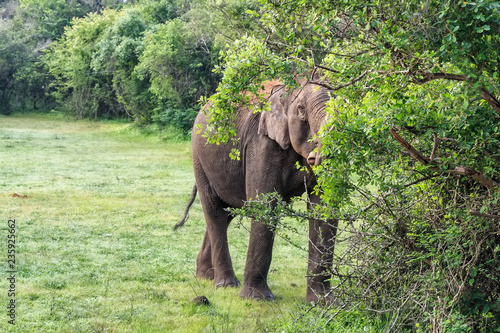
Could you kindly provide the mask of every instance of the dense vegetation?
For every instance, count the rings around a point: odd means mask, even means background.
[[[117,1],[100,2],[52,0],[35,1],[31,0],[12,0],[4,4],[2,11],[0,46],[0,75],[2,79],[0,113],[7,114],[17,110],[33,109],[39,111],[58,110],[75,117],[96,119],[109,118],[129,118],[141,123],[159,122],[188,131],[197,112],[200,97],[212,95],[221,76],[212,71],[219,60],[219,52],[226,42],[234,39],[240,28],[250,28],[244,17],[246,9],[255,8],[250,1],[227,1],[223,2],[171,0],[147,0],[131,2]],[[228,31],[222,34],[218,31]]]
[[[124,3],[117,1],[10,0],[3,4],[0,25],[0,114],[24,109],[59,110],[80,118],[129,118],[141,123],[155,122],[188,130],[201,98],[217,90],[210,119],[214,130],[208,137],[212,142],[234,140],[231,120],[238,105],[246,102],[242,90],[258,92],[263,81],[278,78],[292,87],[301,75],[331,89],[333,97],[327,108],[328,120],[320,134],[326,161],[316,170],[320,176],[327,210],[341,220],[335,256],[333,296],[339,299],[315,325],[328,325],[338,313],[338,305],[383,318],[395,330],[446,332],[492,332],[500,330],[500,173],[500,93],[498,83],[500,64],[500,3],[491,0],[463,1],[411,0],[396,2],[387,0],[239,1],[144,0]]]
[[[338,305],[345,309],[360,309],[389,321],[393,331],[499,332],[500,327],[500,205],[498,192],[500,179],[500,107],[498,77],[500,66],[500,4],[495,1],[429,1],[413,0],[398,2],[384,0],[366,1],[263,1],[260,10],[254,12],[266,34],[241,39],[226,52],[221,72],[224,76],[217,95],[213,97],[212,128],[219,130],[208,133],[212,142],[233,140],[232,114],[245,99],[237,91],[248,90],[258,93],[263,79],[279,78],[291,86],[296,85],[296,78],[301,75],[332,90],[332,98],[327,108],[328,119],[320,135],[326,160],[316,171],[320,176],[326,210],[341,220],[337,242],[342,250],[336,251],[332,273],[334,277],[332,296],[339,300],[328,314],[332,320],[338,312]],[[254,202],[246,213],[250,216],[256,212]],[[301,216],[284,207],[288,215]]]

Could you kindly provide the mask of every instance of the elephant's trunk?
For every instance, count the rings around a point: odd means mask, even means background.
[[[310,152],[307,158],[307,163],[312,166],[321,164],[323,157],[320,155],[321,151],[321,144],[319,144],[316,149]]]
[[[308,120],[310,124],[312,134],[318,135],[322,126],[325,121],[326,117],[325,108],[326,110],[326,104],[330,98],[330,94],[324,94],[318,96],[314,101],[312,105],[312,110]],[[312,166],[316,165],[320,165],[324,158],[324,156],[321,156],[321,150],[322,146],[321,142],[319,138],[315,138],[314,141],[317,147],[309,153],[307,159],[307,163]]]

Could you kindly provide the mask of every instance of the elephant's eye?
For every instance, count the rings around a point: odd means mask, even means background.
[[[305,107],[303,105],[299,105],[298,108],[299,117],[302,119],[305,119]]]

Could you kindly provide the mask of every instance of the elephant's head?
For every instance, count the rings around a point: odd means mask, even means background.
[[[325,104],[330,98],[329,89],[312,83],[303,83],[303,87],[287,92],[284,85],[276,85],[273,89],[269,98],[271,110],[262,113],[259,124],[259,134],[266,135],[277,142],[284,150],[288,149],[291,145],[296,152],[305,158],[310,165],[316,165],[320,164],[321,160],[320,156],[321,144],[318,139],[312,140],[319,131],[322,124],[325,118]]]

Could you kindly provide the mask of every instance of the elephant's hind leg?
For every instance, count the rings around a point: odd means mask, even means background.
[[[206,229],[202,246],[199,252],[197,257],[196,274],[199,277],[214,280],[214,271],[212,263],[211,244],[209,235]]]
[[[209,237],[208,229],[206,229],[202,245],[197,257],[196,274],[199,277],[207,279],[214,280],[215,276],[212,261],[212,256],[210,236]],[[233,217],[229,215],[227,225],[229,226],[230,222]]]
[[[225,211],[225,207],[220,199],[214,195],[207,185],[204,190],[200,191],[200,199],[202,204],[206,222],[206,232],[202,247],[197,258],[197,275],[213,279],[215,287],[239,286],[240,284],[234,272],[228,246],[227,231],[231,216]]]

